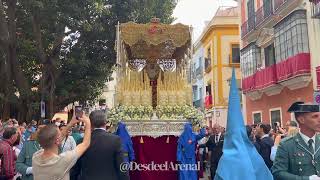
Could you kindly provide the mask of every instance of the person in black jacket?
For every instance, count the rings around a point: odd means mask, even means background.
[[[271,168],[273,164],[273,163],[270,158],[271,150],[274,144],[274,140],[269,136],[269,133],[271,129],[271,127],[270,125],[260,124],[258,128],[257,127],[257,132],[260,138],[260,140],[256,142],[259,144],[259,148],[260,148],[258,151],[260,155],[261,155],[265,162],[268,168]]]
[[[223,127],[220,126],[216,124],[213,128],[213,133],[209,138],[206,144],[207,148],[208,147],[210,163],[210,173],[212,180],[215,176],[219,161],[223,153],[223,148],[224,136]]]
[[[123,154],[121,148],[121,142],[120,137],[107,132],[106,129],[106,125],[107,121],[105,113],[100,110],[96,110],[98,111],[94,111],[90,114],[90,118],[93,128],[92,137],[90,146],[86,152],[82,157],[80,161],[80,180],[128,180],[129,176],[128,172],[122,172],[120,169],[121,164],[124,162]]]

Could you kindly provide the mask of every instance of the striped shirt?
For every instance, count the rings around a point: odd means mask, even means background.
[[[8,178],[11,179],[12,179],[16,173],[15,168],[15,162],[17,158],[15,153],[11,145],[8,141],[4,140],[3,140],[1,141],[0,142],[0,157],[2,154],[1,163],[1,171],[3,170],[5,171],[0,173],[4,175]]]

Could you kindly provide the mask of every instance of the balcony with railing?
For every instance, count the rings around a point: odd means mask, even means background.
[[[254,31],[255,25],[255,15],[253,15],[249,17],[248,20],[248,30],[250,33],[253,29]]]
[[[251,32],[255,29],[255,20],[256,22],[255,17],[256,19],[255,15],[253,15],[249,17],[247,21],[242,24],[241,28],[243,29],[241,29],[242,35],[241,33],[242,37],[243,37],[250,33]]]
[[[254,12],[248,12],[249,16],[247,20],[241,25],[241,36],[242,38],[246,37],[248,38],[252,32],[256,32],[254,30],[263,28],[267,25],[263,25],[265,21],[269,18],[272,23],[268,23],[268,27],[266,28],[270,28],[277,22],[277,18],[271,18],[276,13],[278,17],[279,16],[285,17],[289,13],[293,11],[298,5],[300,1],[301,0],[271,0],[267,1],[264,1],[264,3],[259,9]],[[313,5],[313,9],[315,16],[313,17],[319,17],[320,19],[320,0],[311,0],[309,1],[314,1]]]
[[[241,36],[242,38],[246,35],[248,34],[248,21],[245,21],[241,26]]]
[[[256,12],[256,26],[258,26],[262,24],[267,18],[271,17],[271,16],[273,13],[273,8],[272,1],[265,1],[265,2],[262,7],[259,8]]]
[[[320,0],[310,0],[311,4],[311,16],[314,18],[320,19]]]
[[[245,94],[255,93],[259,92],[263,92],[269,95],[273,95],[277,93],[280,93],[284,86],[292,90],[304,87],[310,82],[311,75],[310,54],[308,53],[300,53],[281,62],[265,68],[260,70],[256,72],[252,75],[243,79],[242,80],[242,89]],[[319,76],[320,74],[320,67],[319,69]]]

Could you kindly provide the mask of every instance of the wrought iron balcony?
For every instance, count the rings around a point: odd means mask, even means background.
[[[243,38],[246,34],[247,36],[248,30],[248,21],[245,21],[241,26],[241,35]]]
[[[279,15],[280,12],[281,16],[285,16],[290,12],[291,12],[297,7],[300,2],[300,0],[266,0],[260,8],[255,12],[250,12],[254,10],[251,10],[248,12],[249,16],[247,20],[241,25],[241,36],[242,40],[245,37],[250,38],[250,34],[253,32],[257,32],[253,30],[264,28],[267,24],[268,28],[271,28],[276,22],[276,18],[269,18],[271,17],[275,14]],[[320,20],[320,0],[309,0],[310,2],[312,7],[311,11],[313,19],[314,18],[319,18]],[[257,33],[255,36],[259,35]],[[270,21],[267,20],[270,19]]]
[[[241,33],[242,38],[255,29],[255,17],[256,19],[255,15],[253,15],[249,17],[247,21],[242,24],[241,29],[242,35]]]
[[[259,26],[262,22],[273,14],[273,8],[272,1],[265,1],[265,2],[262,7],[259,8],[256,12],[256,26]]]
[[[311,4],[311,14],[313,18],[315,18],[320,19],[320,0],[310,0]]]
[[[248,18],[248,30],[250,33],[253,29],[254,31],[255,25],[255,15],[254,15]]]

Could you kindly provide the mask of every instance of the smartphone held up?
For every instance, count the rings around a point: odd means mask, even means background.
[[[82,117],[83,113],[83,111],[82,106],[75,106],[74,109],[75,115],[77,120],[78,120]]]

